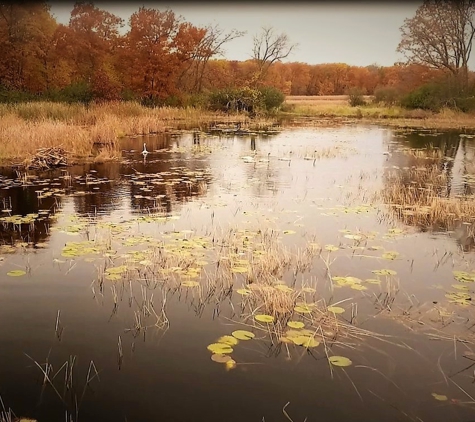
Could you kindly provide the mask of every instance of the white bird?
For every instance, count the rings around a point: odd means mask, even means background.
[[[290,150],[289,155],[288,157],[284,156],[283,157],[279,157],[278,160],[283,161],[290,161],[291,159],[292,150],[291,152]]]
[[[142,155],[145,156],[149,153],[146,148],[146,142],[145,144],[144,142],[143,147]]]

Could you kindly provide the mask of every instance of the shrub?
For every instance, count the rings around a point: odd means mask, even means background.
[[[374,102],[379,104],[381,103],[387,106],[391,106],[397,104],[400,96],[398,90],[394,87],[389,86],[385,87],[377,87],[374,92]]]
[[[356,87],[350,89],[348,94],[349,96],[349,105],[352,107],[356,107],[366,105],[366,103],[363,96],[363,90],[360,88]]]
[[[282,105],[285,100],[285,95],[279,90],[273,87],[263,87],[259,89],[262,95],[262,102],[264,107],[266,111],[276,110]]]

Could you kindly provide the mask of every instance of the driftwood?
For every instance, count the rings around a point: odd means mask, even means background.
[[[60,147],[52,147],[50,148],[40,148],[37,152],[32,158],[28,160],[25,167],[28,169],[39,170],[45,170],[58,167],[64,166],[68,166],[67,154],[65,150]]]

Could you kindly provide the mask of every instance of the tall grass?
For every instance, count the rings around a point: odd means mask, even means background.
[[[113,102],[105,104],[84,105],[43,102],[17,104],[0,104],[0,160],[4,162],[26,159],[36,152],[39,148],[62,146],[75,158],[92,157],[95,144],[104,146],[115,155],[119,151],[118,138],[129,135],[149,134],[164,131],[167,126],[176,126],[177,123],[196,124],[222,120],[227,117],[221,113],[209,112],[194,108],[174,108],[170,107],[148,108],[133,102]]]

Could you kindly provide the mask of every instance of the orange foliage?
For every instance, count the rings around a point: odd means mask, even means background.
[[[122,35],[119,30],[124,24],[122,19],[87,2],[76,2],[71,13],[69,25],[58,25],[45,2],[22,3],[4,3],[0,5],[0,44],[2,48],[2,59],[0,63],[0,87],[36,93],[62,88],[75,82],[87,83],[94,98],[102,100],[118,99],[123,91],[133,92],[137,97],[163,100],[170,96],[226,88],[252,85],[259,73],[259,66],[255,59],[242,62],[212,59],[220,54],[224,43],[240,35],[239,31],[224,32],[217,27],[197,27],[171,12],[142,7],[129,18],[129,31]],[[299,62],[287,63],[276,61],[259,80],[259,84],[277,88],[288,95],[338,95],[347,93],[352,87],[358,87],[371,96],[377,87],[392,86],[403,92],[407,92],[439,76],[440,72],[421,65],[395,65],[387,67],[374,65],[362,67],[338,63],[311,65]]]

